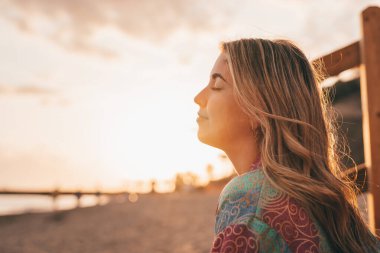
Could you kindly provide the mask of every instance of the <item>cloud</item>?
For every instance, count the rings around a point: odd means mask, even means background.
[[[58,91],[56,90],[34,85],[24,85],[20,86],[12,85],[4,85],[0,84],[0,95],[23,96],[35,96],[39,99],[42,106],[55,106],[66,107],[72,104],[72,101],[67,98],[60,96]]]
[[[194,44],[199,43],[207,43],[209,38],[258,36],[262,37],[285,36],[297,41],[315,57],[323,52],[327,53],[333,48],[340,47],[350,43],[360,36],[360,11],[379,0],[347,1],[337,1],[333,3],[327,0],[320,2],[293,0],[289,1],[273,0],[240,1],[214,0],[205,1],[197,0],[142,0],[138,1],[128,0],[83,0],[75,1],[53,0],[4,0],[0,6],[0,15],[9,21],[21,31],[41,35],[67,50],[98,55],[105,58],[114,58],[119,56],[112,36],[105,39],[101,36],[100,42],[94,39],[104,29],[111,28],[130,38],[147,41],[152,44],[163,43],[171,43],[173,38],[177,39],[177,34],[187,34],[186,41]],[[122,37],[118,33],[116,40]],[[197,35],[206,35],[204,39]],[[124,40],[120,43],[130,43]],[[330,8],[325,8],[326,3]]]
[[[92,40],[93,35],[101,29],[110,26],[115,28],[126,35],[153,42],[162,42],[179,29],[185,29],[195,32],[209,32],[220,28],[227,24],[224,17],[231,16],[229,5],[222,5],[215,0],[206,2],[198,0],[193,1],[185,0],[128,1],[110,0],[106,1],[94,0],[69,1],[53,0],[13,0],[5,2],[0,9],[0,14],[22,31],[40,34],[50,39],[66,49],[89,53],[95,53],[109,58],[117,56],[117,53],[108,47],[96,45]]]
[[[29,85],[18,86],[12,85],[1,85],[0,83],[0,95],[3,94],[25,95],[51,95],[56,93],[55,91],[51,89],[45,88],[39,86]]]
[[[19,94],[23,94],[27,95],[32,94],[30,95],[39,94],[44,94],[44,95],[48,94],[52,94],[54,93],[52,90],[44,88],[33,86],[22,86],[14,89],[15,93]]]

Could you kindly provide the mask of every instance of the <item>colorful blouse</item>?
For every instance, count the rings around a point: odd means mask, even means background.
[[[246,173],[233,178],[225,187],[221,193],[216,213],[215,235],[211,253],[222,253],[232,252],[236,253],[267,252],[290,252],[294,253],[315,252],[332,252],[329,247],[326,237],[323,231],[303,207],[298,204],[294,199],[272,187],[262,171],[260,161],[252,165],[252,170]]]

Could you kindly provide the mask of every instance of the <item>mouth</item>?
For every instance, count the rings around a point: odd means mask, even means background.
[[[197,117],[196,121],[198,122],[206,120],[206,118],[201,117]]]
[[[201,119],[208,119],[208,117],[198,112],[198,118]]]

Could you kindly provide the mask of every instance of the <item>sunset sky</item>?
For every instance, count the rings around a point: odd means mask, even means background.
[[[360,12],[369,5],[380,5],[380,1],[335,0],[303,1],[299,0],[211,1],[161,0],[153,1],[83,0],[79,1],[47,0],[2,0],[0,7],[0,187],[30,188],[69,187],[91,188],[100,185],[104,188],[121,187],[128,180],[171,179],[178,172],[190,171],[206,177],[205,166],[210,163],[214,165],[218,177],[226,173],[231,166],[220,159],[220,151],[200,143],[197,139],[197,107],[193,100],[198,91],[207,84],[211,68],[218,54],[218,42],[245,37],[283,38],[294,40],[312,59],[358,40],[360,36]]]

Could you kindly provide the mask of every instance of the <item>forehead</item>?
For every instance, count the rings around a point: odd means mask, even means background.
[[[226,53],[221,53],[216,60],[212,69],[211,74],[216,73],[226,73],[228,71],[229,73],[227,58],[225,54]]]

